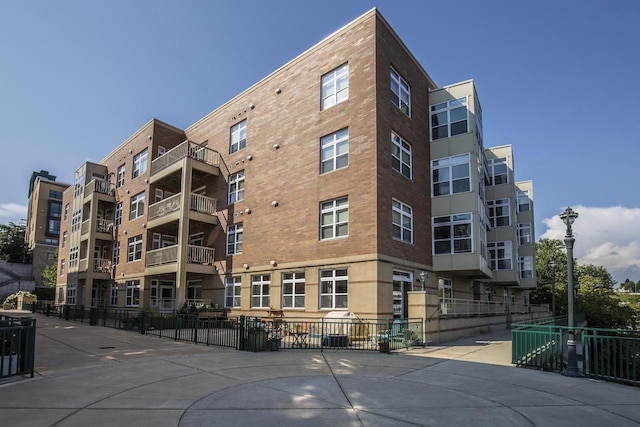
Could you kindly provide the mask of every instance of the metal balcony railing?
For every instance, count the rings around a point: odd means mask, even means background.
[[[180,210],[182,197],[180,193],[179,193],[153,204],[149,206],[148,220],[151,220],[162,217],[169,214]]]
[[[146,252],[146,267],[148,267],[177,262],[178,244],[167,247],[153,250]]]
[[[163,170],[169,166],[187,157],[190,157],[194,159],[213,166],[219,166],[219,153],[216,151],[187,140],[167,152],[163,155],[153,160],[151,164],[151,176]]]
[[[207,247],[200,246],[188,245],[187,249],[188,255],[188,262],[193,264],[212,265],[214,264],[215,249]]]
[[[217,203],[216,199],[209,197],[197,194],[191,193],[191,210],[212,215],[216,215],[216,207]]]
[[[111,195],[115,195],[115,186],[107,180],[97,178],[93,178],[85,187],[84,192],[84,197],[91,195],[94,191],[102,194]]]

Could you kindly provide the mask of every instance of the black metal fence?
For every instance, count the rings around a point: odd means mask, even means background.
[[[245,351],[254,351],[288,349],[344,349],[388,352],[401,349],[424,345],[423,324],[422,319],[371,319],[349,318],[344,319],[271,317],[266,318],[228,317],[221,313],[179,314],[167,314],[133,310],[86,308],[74,306],[56,306],[46,303],[36,303],[31,307],[34,312],[89,324],[135,331],[145,334],[182,341],[232,348]]]
[[[25,318],[0,315],[0,378],[21,375],[27,375],[34,376],[35,331],[36,325],[36,320],[32,318]]]

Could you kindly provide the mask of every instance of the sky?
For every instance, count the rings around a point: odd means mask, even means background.
[[[188,0],[114,0],[99,2],[80,0],[1,0],[0,5],[0,145],[3,158],[0,169],[0,224],[17,223],[26,218],[29,179],[33,171],[47,170],[61,182],[72,183],[73,172],[86,161],[98,162],[154,117],[184,129],[371,8],[376,6],[439,87],[474,78],[482,106],[485,146],[513,145],[517,180],[533,180],[536,238],[564,238],[564,226],[557,216],[569,205],[580,214],[573,228],[576,240],[574,253],[579,262],[604,266],[617,281],[640,280],[640,195],[636,188],[640,155],[640,132],[634,128],[640,117],[640,25],[640,2],[632,0],[523,0],[443,1],[421,0],[325,0],[321,2],[298,0],[246,0],[241,2]]]

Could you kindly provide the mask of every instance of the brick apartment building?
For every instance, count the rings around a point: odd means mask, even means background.
[[[59,252],[57,303],[173,312],[188,304],[211,304],[230,309],[232,314],[266,315],[269,309],[283,309],[286,316],[320,317],[330,311],[347,310],[363,318],[422,317],[432,331],[432,319],[446,319],[462,301],[527,305],[528,290],[536,286],[532,182],[515,183],[512,147],[484,148],[480,103],[472,80],[445,87],[437,86],[375,8],[350,23],[184,130],[153,119],[98,163],[87,162],[75,172],[73,185],[64,193]]]

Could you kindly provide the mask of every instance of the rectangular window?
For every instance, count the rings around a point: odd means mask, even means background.
[[[392,201],[392,218],[393,238],[408,243],[413,243],[413,238],[412,229],[413,225],[412,214],[412,207],[394,199]]]
[[[321,138],[320,145],[321,143],[321,159],[320,172],[321,174],[335,170],[347,167],[348,165],[349,138],[348,127],[339,131]]]
[[[237,223],[239,224],[234,224],[228,227],[227,234],[227,255],[231,255],[238,254],[242,253],[243,249],[243,223]]]
[[[60,231],[60,220],[62,216],[62,203],[57,201],[49,201],[48,212],[47,230],[46,233],[48,234],[59,235]]]
[[[145,191],[132,197],[130,203],[130,213],[129,220],[135,219],[144,215],[145,195]]]
[[[412,177],[412,148],[413,147],[392,131],[391,135],[392,147],[392,168],[411,180]]]
[[[231,127],[230,134],[230,154],[234,153],[246,147],[246,139],[247,121],[243,119],[243,121]]]
[[[432,188],[433,196],[439,196],[467,192],[471,191],[470,172],[471,168],[470,159],[470,154],[466,153],[461,155],[433,160],[431,163],[432,171]]]
[[[227,277],[225,283],[225,308],[241,308],[241,277]]]
[[[135,178],[145,173],[147,169],[148,155],[148,151],[149,150],[145,149],[133,157],[133,169],[132,178]]]
[[[517,191],[517,206],[518,212],[527,212],[531,210],[531,207],[529,193],[528,189],[523,191]]]
[[[126,281],[126,291],[125,306],[130,307],[139,307],[140,289],[139,281],[135,281]]]
[[[80,247],[76,246],[70,249],[69,258],[69,270],[76,269],[77,269],[78,265],[79,257],[79,248]]]
[[[411,117],[410,88],[407,82],[393,69],[390,70],[391,96],[392,103],[402,110],[407,116]]]
[[[114,222],[115,226],[117,226],[121,225],[122,221],[122,215],[123,209],[122,202],[120,202],[116,204],[114,218]]]
[[[525,245],[532,244],[532,223],[521,223],[517,225],[517,230],[518,240],[520,245]]]
[[[142,235],[138,235],[128,239],[127,261],[130,262],[141,260],[142,256]]]
[[[451,279],[440,278],[438,281],[438,288],[439,298],[440,302],[444,304],[447,303],[451,303],[453,299],[453,288]]]
[[[283,273],[282,278],[282,308],[301,309],[305,308],[305,272],[295,272],[293,273]]]
[[[63,258],[60,263],[60,270],[59,274],[60,276],[64,276],[65,274],[65,270],[66,262]]]
[[[77,285],[75,284],[71,284],[67,285],[67,291],[66,304],[71,305],[75,305],[76,303],[76,297]]]
[[[348,197],[344,197],[320,203],[320,239],[322,240],[348,236]]]
[[[118,284],[116,283],[112,283],[110,287],[110,306],[117,306],[118,304]]]
[[[67,231],[64,231],[63,233],[62,242],[61,244],[62,248],[65,248],[67,243],[68,235]]]
[[[245,171],[240,171],[229,176],[228,193],[228,203],[231,204],[244,199],[245,177]]]
[[[49,192],[49,198],[51,199],[62,200],[62,192],[55,190],[50,189]]]
[[[496,200],[491,200],[487,202],[489,207],[489,214],[491,222],[491,227],[509,226],[511,225],[510,220],[510,199],[498,199]]]
[[[321,92],[321,110],[324,110],[348,99],[349,93],[349,69],[348,64],[345,64],[321,77],[321,83],[322,87]]]
[[[533,256],[525,256],[523,257],[519,257],[518,261],[519,271],[519,275],[520,279],[533,279]]]
[[[473,247],[472,224],[472,213],[465,213],[435,217],[433,219],[433,252],[435,255],[448,254],[471,253]]]
[[[123,186],[125,181],[125,172],[126,168],[124,163],[118,167],[117,172],[117,176],[116,187],[118,188]]]
[[[64,217],[64,221],[67,221],[69,216],[70,205],[67,203],[66,205],[65,203]]]
[[[348,309],[348,278],[347,269],[333,269],[331,270],[320,270],[320,309]]]
[[[72,217],[71,226],[71,230],[72,232],[80,230],[81,222],[81,211],[75,211],[77,212],[73,212]]]
[[[490,255],[490,263],[493,270],[512,270],[512,241],[504,241],[502,242],[492,242],[488,243],[488,248]]]
[[[120,252],[120,244],[121,243],[117,242],[113,244],[112,255],[112,264],[115,266],[119,264]]]
[[[508,177],[508,171],[507,158],[499,158],[495,159],[488,159],[488,172],[491,180],[490,185],[494,185],[505,184],[509,182]]]
[[[251,276],[251,308],[270,308],[270,275],[266,275],[255,275]]]
[[[430,107],[431,115],[431,141],[450,137],[468,132],[468,118],[467,97],[457,99],[448,101],[437,104]]]

